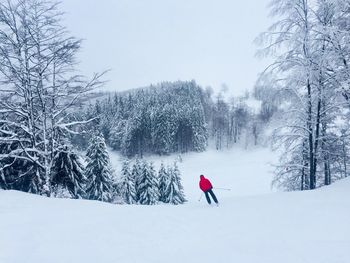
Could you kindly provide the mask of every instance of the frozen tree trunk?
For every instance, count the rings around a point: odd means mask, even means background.
[[[315,162],[314,153],[314,140],[313,136],[312,115],[312,104],[311,91],[311,87],[309,79],[307,81],[308,107],[308,117],[307,121],[308,133],[309,157],[309,177],[310,177],[309,181],[310,185],[309,184],[309,189],[315,189],[316,185],[316,174],[314,168],[314,160]]]
[[[302,152],[302,160],[301,177],[301,185],[300,190],[302,191],[308,189],[307,187],[309,187],[307,177],[306,171],[307,163],[306,145],[306,141],[304,140],[303,139]]]

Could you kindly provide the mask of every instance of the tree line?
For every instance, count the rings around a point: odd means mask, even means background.
[[[53,161],[51,185],[51,193],[54,197],[96,200],[107,202],[115,202],[122,201],[122,203],[130,204],[153,205],[160,202],[173,204],[175,205],[182,204],[186,201],[181,181],[181,174],[176,163],[172,166],[165,167],[163,163],[157,173],[152,163],[149,163],[144,160],[136,159],[135,163],[130,167],[128,159],[123,164],[119,178],[118,178],[112,168],[104,139],[102,135],[94,135],[90,141],[85,160],[85,166],[82,159],[74,152],[67,149],[59,149]]]
[[[115,150],[129,157],[142,156],[149,154],[167,155],[173,153],[182,153],[192,151],[205,151],[210,145],[218,150],[231,148],[236,144],[244,142],[245,145],[263,145],[264,138],[263,131],[275,109],[266,107],[258,108],[255,112],[246,102],[250,100],[260,100],[257,96],[248,94],[241,97],[232,97],[228,99],[221,93],[214,96],[211,88],[204,89],[197,85],[195,81],[178,81],[176,82],[166,82],[131,91],[105,94],[105,98],[99,99],[89,105],[78,114],[82,118],[91,118],[96,117],[96,121],[90,124],[91,129],[102,132],[108,145]],[[72,138],[76,145],[84,148],[90,136],[79,135]]]
[[[168,203],[176,205],[185,203],[186,199],[184,194],[184,190],[181,181],[181,175],[176,163],[171,167],[169,166],[165,167],[163,162],[157,174],[152,163],[149,163],[136,159],[135,163],[130,167],[128,160],[124,162],[119,183],[119,191],[125,203],[132,204],[137,203],[147,205],[154,204],[158,202]]]

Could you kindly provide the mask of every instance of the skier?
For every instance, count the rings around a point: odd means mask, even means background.
[[[211,204],[211,200],[209,196],[209,193],[216,204],[217,206],[219,203],[215,195],[212,190],[213,188],[212,184],[211,183],[208,179],[203,176],[205,175],[200,175],[200,179],[199,186],[200,188],[204,193],[207,200],[208,204]]]

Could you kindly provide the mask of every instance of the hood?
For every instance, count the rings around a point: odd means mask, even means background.
[[[205,179],[204,175],[200,175],[200,177],[201,181],[203,179]]]

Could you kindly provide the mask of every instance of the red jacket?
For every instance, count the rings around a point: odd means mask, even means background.
[[[206,178],[202,175],[201,174],[200,179],[199,186],[201,190],[205,192],[213,188],[211,182]]]

